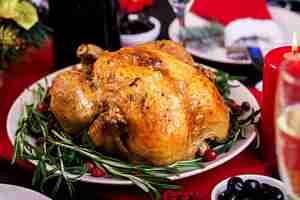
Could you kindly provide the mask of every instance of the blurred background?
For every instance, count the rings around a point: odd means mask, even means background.
[[[157,39],[169,39],[176,40],[172,35],[177,33],[170,33],[170,28],[173,21],[178,15],[172,6],[172,1],[164,0],[139,1],[135,6],[128,7],[129,1],[123,0],[104,0],[100,1],[92,0],[88,1],[80,0],[61,1],[57,0],[35,0],[33,1],[38,8],[41,22],[50,27],[52,31],[49,34],[53,40],[55,64],[57,69],[76,63],[78,59],[76,56],[76,50],[79,45],[83,43],[92,43],[109,50],[116,50],[122,46],[126,46]],[[192,46],[189,52],[193,54],[196,61],[213,67],[218,68],[235,75],[246,76],[245,83],[252,86],[262,78],[261,70],[259,66],[254,65],[252,61],[240,59],[242,61],[230,60],[226,58],[218,60],[218,53],[212,55],[210,50],[206,51],[196,45],[192,42],[188,46]],[[297,12],[300,8],[299,0],[269,0],[267,5],[278,7]],[[210,34],[214,29],[207,30],[194,30],[192,40],[199,40],[200,35]],[[187,25],[191,24],[197,28],[198,22],[186,16]],[[154,26],[153,20],[157,20],[160,26],[158,31]],[[147,32],[154,29],[151,34],[138,36],[140,33]],[[233,56],[240,56],[240,50],[236,55],[235,48]],[[188,0],[185,4],[192,4]],[[203,25],[199,21],[199,27]],[[201,46],[210,46],[205,44]],[[197,53],[194,52],[202,49]]]

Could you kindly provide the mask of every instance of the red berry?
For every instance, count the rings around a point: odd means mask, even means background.
[[[126,10],[126,9],[130,3],[130,1],[128,0],[119,0],[119,4],[121,8],[121,9]]]
[[[91,173],[92,169],[95,168],[94,162],[93,164],[91,161],[86,161],[85,164],[87,168],[89,173]]]
[[[217,154],[214,150],[210,149],[209,149],[205,151],[204,157],[205,161],[212,161],[216,159],[217,155]]]
[[[93,177],[100,177],[105,176],[105,174],[104,170],[100,169],[102,168],[95,167],[93,169],[92,167],[91,174]]]
[[[38,103],[37,107],[37,111],[41,113],[46,112],[48,110],[46,105],[42,102],[41,102],[39,103]]]

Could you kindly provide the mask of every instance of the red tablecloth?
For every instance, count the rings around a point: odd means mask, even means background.
[[[17,97],[25,88],[29,86],[34,82],[54,70],[54,66],[53,49],[51,40],[48,40],[41,49],[29,49],[24,57],[19,59],[16,64],[11,65],[2,73],[0,78],[3,82],[0,88],[0,159],[5,159],[10,160],[13,152],[12,147],[8,139],[6,132],[6,118],[10,108],[14,101]]]
[[[52,48],[52,44],[49,40],[42,49],[36,50],[30,50],[25,58],[19,63],[9,67],[8,71],[5,72],[4,77],[4,84],[0,89],[1,104],[0,105],[0,159],[10,160],[12,156],[12,147],[7,137],[6,128],[6,117],[10,107],[17,96],[29,85],[43,76],[51,72],[54,68]],[[192,196],[196,199],[206,200],[210,199],[210,193],[215,184],[225,178],[236,175],[249,173],[254,174],[260,174],[271,175],[267,168],[267,166],[263,161],[259,159],[255,151],[249,148],[233,159],[225,164],[207,172],[191,177],[176,182],[182,186],[182,191],[180,191],[176,194],[165,193],[165,196],[168,196],[170,200],[172,196]],[[107,199],[120,200],[136,200],[149,199],[146,195],[136,191],[134,188],[130,187],[130,189],[122,187],[122,188],[114,186],[102,186],[109,189],[103,189],[103,194]],[[254,90],[254,94],[260,99],[259,93]]]

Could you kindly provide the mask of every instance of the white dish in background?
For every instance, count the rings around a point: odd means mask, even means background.
[[[284,43],[280,45],[290,44],[292,39],[292,33],[296,32],[299,37],[300,35],[300,16],[296,13],[283,8],[276,7],[270,6],[269,10],[275,23],[279,25],[284,34]],[[217,46],[212,48],[202,49],[197,45],[189,44],[186,49],[189,53],[200,58],[212,61],[230,64],[247,65],[251,64],[251,60],[235,60],[229,59],[226,55],[226,49],[222,47]],[[186,26],[203,26],[209,24],[209,21],[194,14],[187,9],[185,18]],[[170,39],[174,41],[179,41],[178,36],[179,28],[179,24],[176,19],[170,24],[168,32]],[[266,49],[263,52],[264,56],[271,49]],[[274,48],[279,45],[273,47]]]
[[[42,194],[29,189],[18,186],[6,184],[0,184],[0,200],[52,200],[49,198]]]
[[[263,88],[263,81],[259,81],[255,86],[255,87],[258,91],[262,92]]]
[[[256,180],[260,183],[265,183],[270,185],[276,187],[282,191],[284,195],[286,200],[288,199],[287,196],[287,192],[284,185],[281,181],[271,177],[260,175],[250,174],[246,174],[244,175],[240,175],[236,176],[239,177],[243,179],[244,182],[247,179],[252,179]],[[231,177],[222,181],[215,186],[211,194],[211,200],[217,200],[218,195],[226,190],[227,184],[228,181]]]
[[[172,180],[176,180],[188,177],[199,174],[219,166],[228,161],[236,156],[249,146],[254,139],[256,135],[256,130],[251,130],[249,129],[245,135],[245,139],[241,139],[237,141],[227,153],[218,156],[216,160],[210,162],[204,163],[204,168],[202,168],[195,170],[179,174],[178,176],[168,177]],[[14,144],[15,133],[17,129],[18,119],[19,121],[20,116],[24,109],[24,105],[32,103],[33,99],[30,90],[25,90],[15,101],[10,110],[7,119],[7,128],[8,136],[12,144]],[[231,89],[231,98],[240,104],[245,101],[248,101],[255,110],[259,110],[259,106],[255,98],[247,88],[238,81],[232,81],[232,85],[238,86]],[[104,184],[119,185],[128,185],[132,184],[131,181],[116,178],[104,177],[94,177],[86,175],[80,178],[82,181],[89,182]],[[51,74],[46,77],[50,85],[52,81],[60,72],[71,68],[66,68]],[[37,83],[44,85],[45,83],[44,78],[30,86],[31,89],[37,87]]]
[[[142,44],[147,42],[154,41],[159,36],[161,28],[161,24],[159,20],[154,17],[150,17],[149,19],[153,24],[154,25],[153,29],[150,30],[146,32],[135,34],[122,34],[120,35],[122,47],[132,46]]]

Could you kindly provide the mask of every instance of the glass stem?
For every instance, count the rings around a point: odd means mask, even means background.
[[[186,46],[184,38],[184,30],[185,26],[184,13],[182,16],[178,16],[177,18],[179,23],[179,39],[184,47],[185,46]]]
[[[177,17],[179,22],[180,28],[184,28],[185,26],[184,14],[183,16]]]

